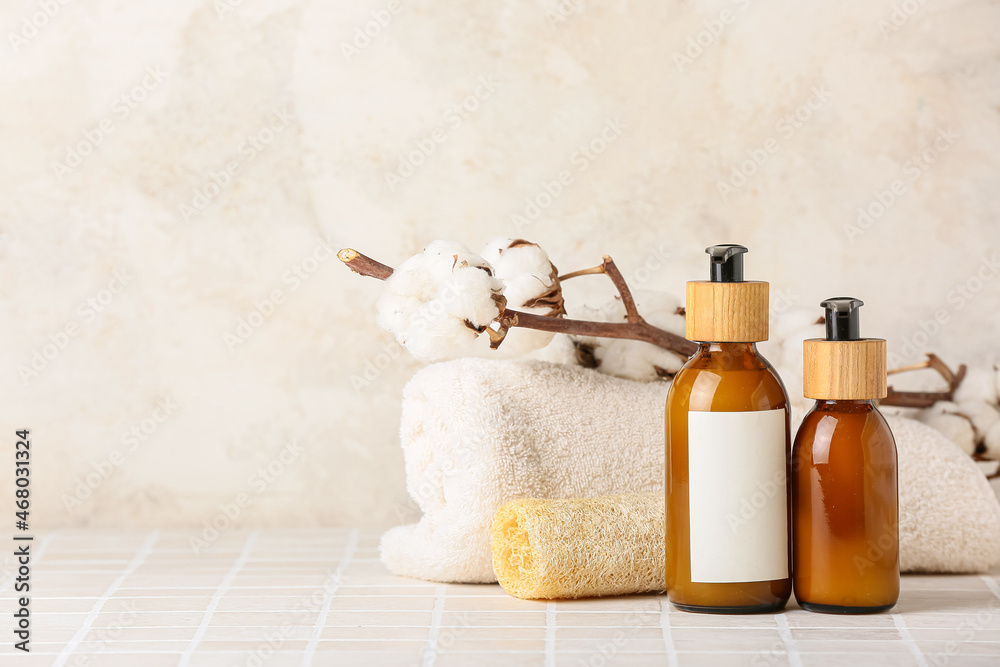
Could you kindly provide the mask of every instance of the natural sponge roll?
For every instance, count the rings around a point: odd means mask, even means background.
[[[507,503],[496,512],[491,531],[491,543],[494,570],[499,582],[511,596],[526,599],[575,598],[661,591],[665,588],[665,511],[663,493],[631,494],[583,499],[548,500],[524,499]]]

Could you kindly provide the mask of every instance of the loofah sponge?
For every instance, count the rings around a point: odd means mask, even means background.
[[[663,493],[605,496],[592,498],[551,500],[525,499],[508,502],[497,511],[491,528],[491,543],[494,571],[499,582],[511,596],[526,599],[576,598],[660,591],[665,589],[665,510]]]

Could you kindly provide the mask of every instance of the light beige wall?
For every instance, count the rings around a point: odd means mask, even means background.
[[[324,249],[350,245],[396,264],[434,238],[456,239],[477,249],[494,236],[522,236],[542,243],[562,270],[594,265],[609,252],[637,286],[675,291],[705,271],[704,245],[732,241],[748,244],[747,277],[770,280],[780,308],[846,292],[866,299],[865,331],[890,338],[890,351],[914,358],[925,348],[967,362],[995,354],[1000,320],[1000,277],[981,263],[1000,252],[997,5],[942,0],[894,17],[891,0],[828,3],[612,1],[229,1],[68,2],[44,22],[35,1],[7,2],[0,9],[4,40],[0,62],[0,308],[4,434],[26,425],[35,435],[35,517],[42,526],[193,526],[212,520],[224,505],[245,500],[239,522],[250,525],[391,523],[414,515],[407,509],[396,431],[401,385],[419,366],[404,356],[382,364],[393,340],[373,325],[378,284],[348,274]],[[874,208],[898,180],[894,202],[859,235],[848,234],[861,206]],[[244,342],[226,341],[258,306],[269,314]],[[723,196],[719,184],[760,151],[745,183]],[[942,132],[954,135],[922,170],[906,164],[934,147]],[[423,163],[398,180],[387,178],[409,154]],[[939,312],[949,319],[924,342],[920,327]],[[351,385],[371,364],[383,365],[364,388]],[[75,166],[57,167],[90,143],[99,144]],[[550,203],[543,193],[561,174],[566,182]],[[527,201],[541,196],[542,208],[530,219]],[[966,299],[955,290],[966,283],[977,290]],[[579,147],[603,148],[601,154],[588,159]],[[0,479],[9,487],[10,466],[0,466]],[[45,23],[34,35],[23,21]]]

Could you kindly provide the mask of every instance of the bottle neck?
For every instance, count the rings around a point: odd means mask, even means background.
[[[718,371],[737,370],[761,370],[769,367],[766,361],[757,350],[756,343],[750,342],[699,342],[698,350],[689,362],[690,366]]]
[[[827,413],[866,413],[874,411],[879,411],[873,399],[863,400],[841,400],[817,399],[813,408],[816,412]]]
[[[728,354],[758,354],[755,342],[699,342],[699,354],[721,353]]]

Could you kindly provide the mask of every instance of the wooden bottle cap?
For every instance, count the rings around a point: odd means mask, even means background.
[[[693,341],[708,342],[756,342],[768,340],[768,311],[769,283],[760,281],[729,282],[689,281],[686,290],[686,338]]]
[[[869,400],[883,398],[887,395],[886,353],[886,341],[881,339],[838,340],[809,339],[804,341],[804,396],[811,399],[824,400]]]

